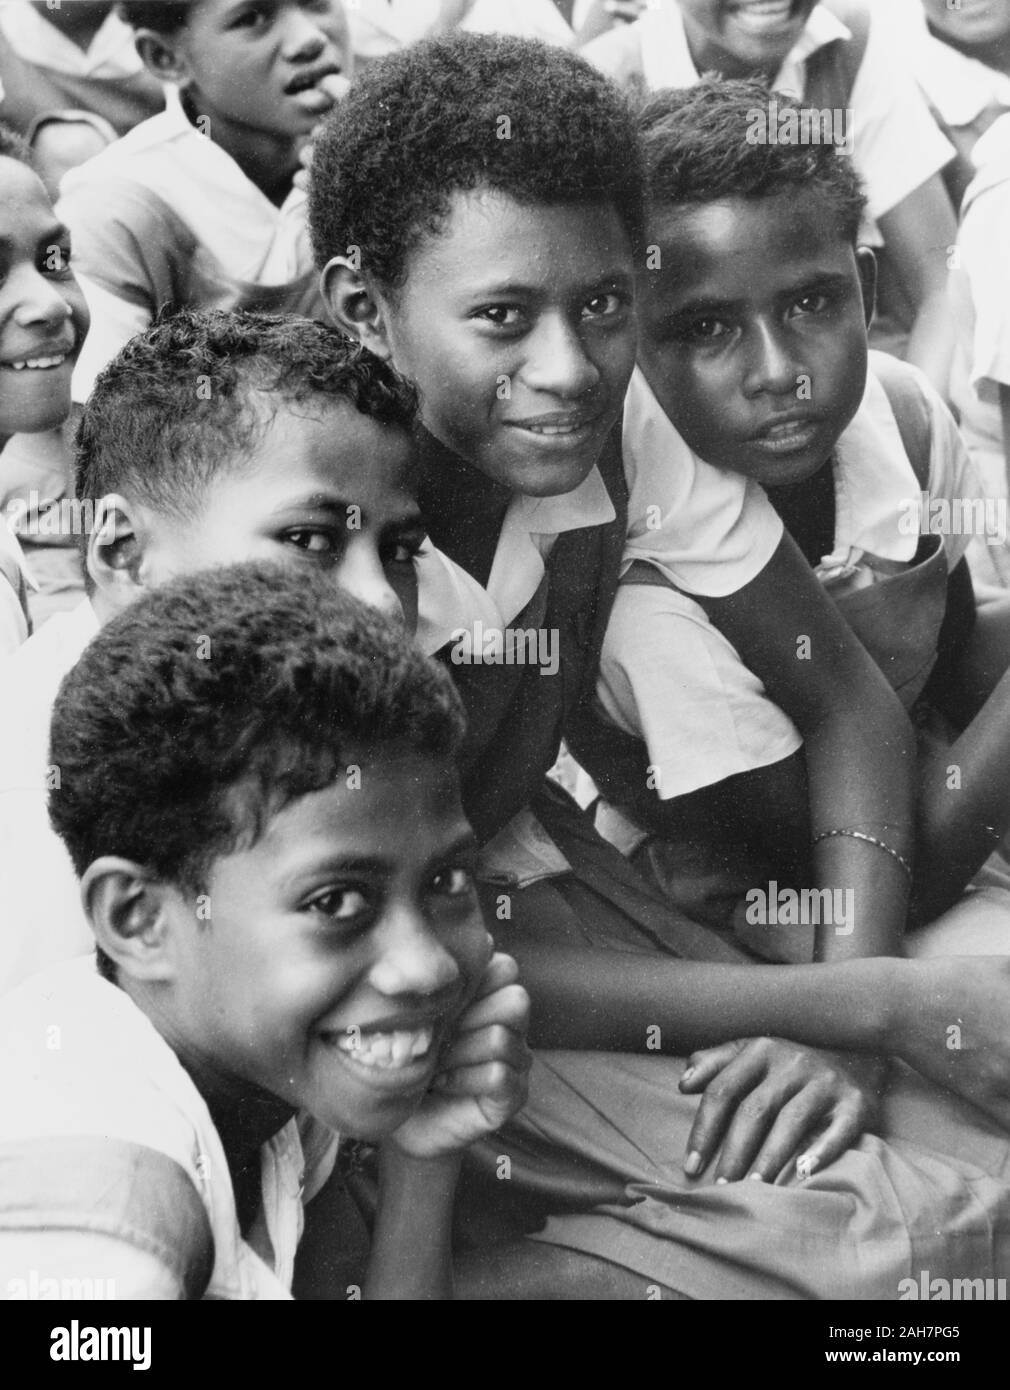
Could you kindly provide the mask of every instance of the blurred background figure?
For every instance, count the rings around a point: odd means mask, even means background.
[[[91,157],[141,121],[161,110],[165,102],[160,84],[146,71],[134,45],[132,33],[116,14],[110,0],[56,0],[4,0],[0,7],[0,118],[27,137],[33,149],[38,170],[52,197],[64,172]]]

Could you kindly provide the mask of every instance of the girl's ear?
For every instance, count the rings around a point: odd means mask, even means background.
[[[183,86],[190,78],[189,66],[181,50],[171,40],[151,29],[138,29],[134,37],[135,47],[146,68],[160,81]]]
[[[861,246],[856,249],[856,259],[864,307],[864,316],[868,329],[872,320],[875,308],[877,281],[877,261],[874,253],[869,247]]]
[[[392,352],[386,319],[387,313],[383,299],[368,277],[348,257],[333,257],[321,272],[321,291],[333,323],[344,332],[357,339],[367,349],[387,362],[391,360]]]
[[[123,608],[137,596],[142,587],[139,571],[142,549],[131,505],[122,495],[113,493],[100,498],[95,505],[94,519],[87,550],[86,564],[89,575],[102,598],[116,611]]]
[[[134,980],[150,982],[170,980],[174,975],[171,947],[171,918],[168,900],[171,889],[152,879],[144,869],[133,861],[114,856],[103,856],[92,863],[83,876],[81,884],[82,903],[98,945],[115,964],[120,975]]]

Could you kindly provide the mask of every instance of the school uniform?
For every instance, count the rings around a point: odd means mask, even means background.
[[[163,306],[254,310],[325,317],[307,231],[305,194],[296,188],[278,209],[229,155],[188,120],[177,89],[168,90],[165,109],[63,179],[57,211],[73,235],[75,269],[92,311],[92,324],[74,371],[74,400],[85,401],[98,374],[133,335],[146,329]]]
[[[898,1298],[898,1281],[910,1267],[994,1275],[1009,1260],[1010,1148],[1005,1137],[964,1105],[905,1074],[890,1096],[886,1138],[864,1137],[847,1155],[804,1184],[787,1171],[775,1183],[690,1181],[680,1168],[699,1101],[678,1094],[684,1061],[661,1055],[542,1050],[535,1053],[529,1100],[520,1116],[468,1153],[460,1189],[460,1228],[473,1243],[516,1234],[595,1255],[696,1298]],[[543,781],[562,737],[580,726],[594,691],[598,656],[618,583],[628,529],[645,532],[651,504],[672,524],[677,509],[664,510],[659,485],[670,458],[662,450],[628,465],[618,424],[609,437],[594,473],[567,498],[513,499],[494,555],[487,587],[515,626],[556,625],[560,639],[559,675],[549,679],[527,666],[449,664],[473,723],[464,769],[464,803],[484,845],[482,885],[491,915],[565,946],[743,964],[754,958],[722,933],[673,909],[561,791]],[[709,543],[719,529],[739,543],[740,574],[778,541],[779,527],[762,512],[768,500],[729,475],[719,474],[736,492],[708,513],[698,502],[699,533]],[[422,493],[429,514],[437,514],[439,479],[447,476],[445,450],[429,440]],[[692,515],[685,512],[679,553],[670,548],[682,574],[704,573],[703,545],[691,561]],[[666,438],[642,391],[630,398],[649,418],[629,427],[629,437]],[[510,838],[518,808],[532,818],[534,832]],[[509,1183],[497,1181],[502,1155],[510,1159]]]
[[[957,333],[950,394],[959,412],[964,439],[981,474],[987,495],[1007,502],[1007,469],[999,398],[1000,386],[1010,387],[1010,281],[1005,252],[1010,226],[1010,113],[996,121],[974,148],[979,172],[966,193],[949,281],[949,299]],[[1010,581],[1010,565],[1004,565],[995,577],[1004,584]]]
[[[5,0],[0,9],[0,119],[25,133],[40,119],[57,113],[86,111],[104,120],[119,136],[162,109],[165,98],[161,86],[145,69],[135,47],[133,30],[111,12],[84,50],[34,9],[27,0]]]
[[[231,1178],[222,1143],[204,1099],[166,1041],[126,993],[97,975],[93,957],[54,966],[0,1001],[0,1041],[5,1061],[0,1083],[0,1234],[34,1232],[49,1244],[57,1234],[93,1233],[117,1240],[159,1263],[182,1299],[289,1300],[296,1251],[304,1226],[303,1207],[324,1185],[335,1159],[339,1139],[329,1127],[304,1115],[288,1121],[261,1149],[261,1204],[247,1235],[240,1230]]]

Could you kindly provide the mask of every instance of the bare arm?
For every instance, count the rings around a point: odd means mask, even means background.
[[[769,698],[790,716],[804,738],[809,788],[811,833],[814,840],[826,830],[855,829],[881,840],[910,863],[914,841],[915,742],[908,718],[881,673],[825,594],[793,541],[786,535],[768,565],[755,580],[728,598],[698,600],[736,648],[745,664],[764,682]],[[815,944],[815,958],[829,960],[900,953],[910,884],[896,859],[865,840],[840,836],[818,841],[813,854],[816,887],[841,892],[840,902],[853,906],[853,921],[819,927]]]

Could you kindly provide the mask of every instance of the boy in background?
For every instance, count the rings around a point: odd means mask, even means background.
[[[0,779],[0,900],[7,904],[0,939],[0,991],[48,963],[88,950],[90,942],[69,860],[45,821],[45,794],[58,777],[44,754],[50,712],[58,685],[100,625],[148,589],[179,573],[250,559],[270,559],[307,577],[318,571],[379,610],[395,615],[429,652],[438,649],[456,626],[483,612],[475,586],[428,544],[414,493],[414,394],[388,367],[320,324],[298,319],[218,311],[179,314],[132,340],[100,377],[81,421],[77,452],[77,496],[66,519],[85,557],[90,596],[69,613],[57,615],[18,651],[0,673],[0,724],[8,732]]]

